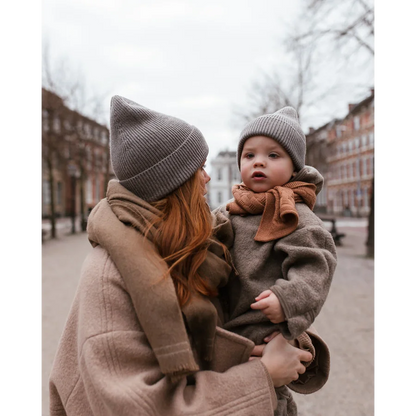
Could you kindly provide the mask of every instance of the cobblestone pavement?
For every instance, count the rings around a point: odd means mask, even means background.
[[[294,393],[300,416],[369,416],[374,414],[373,351],[373,313],[374,309],[373,292],[373,278],[374,264],[373,260],[365,258],[365,248],[366,229],[360,221],[351,222],[346,221],[340,223],[339,230],[347,234],[343,242],[343,246],[338,247],[338,265],[327,301],[315,323],[317,329],[331,349],[331,373],[327,384],[319,391],[311,395],[305,396]],[[48,416],[48,378],[60,336],[66,320],[77,285],[83,260],[91,249],[85,232],[69,236],[61,232],[59,239],[44,242],[42,255],[43,263],[43,331],[42,335],[43,347],[43,416]]]

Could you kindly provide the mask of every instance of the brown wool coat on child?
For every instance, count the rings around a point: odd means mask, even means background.
[[[222,293],[225,321],[224,328],[244,336],[259,344],[271,331],[278,329],[286,339],[294,339],[311,326],[326,300],[337,262],[335,245],[332,237],[321,221],[306,204],[296,202],[296,208],[299,218],[296,230],[282,238],[266,242],[254,241],[263,215],[230,215],[224,205],[213,212],[217,237],[228,245],[237,274],[233,273]],[[261,311],[251,309],[250,306],[258,295],[268,288],[279,298],[287,321],[280,324],[272,324]],[[306,165],[293,180],[314,184],[317,193],[321,190],[323,179],[318,170]]]

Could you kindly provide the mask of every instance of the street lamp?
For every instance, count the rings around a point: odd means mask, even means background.
[[[78,174],[78,169],[76,165],[72,163],[71,162],[68,166],[68,173],[71,179],[71,233],[75,235],[76,229],[75,225],[76,213],[76,181]]]

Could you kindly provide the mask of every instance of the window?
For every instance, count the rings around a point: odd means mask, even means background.
[[[370,145],[374,145],[374,133],[372,132],[370,133],[369,134],[369,143]]]
[[[362,147],[368,146],[367,145],[367,137],[366,135],[362,135],[361,139],[361,143]]]
[[[86,203],[89,204],[93,203],[92,183],[92,179],[90,178],[89,177],[86,183]]]
[[[366,161],[366,171],[368,175],[371,175],[373,172],[373,168],[372,164],[373,160],[371,157],[368,157]]]
[[[220,181],[222,180],[222,168],[218,168],[217,175],[217,180]]]
[[[353,139],[352,139],[348,141],[348,148],[349,152],[352,152],[353,148]]]
[[[342,136],[342,129],[341,127],[343,126],[337,125],[336,128],[336,137],[339,138]]]
[[[354,124],[354,130],[356,130],[356,131],[360,129],[360,118],[359,116],[355,116],[353,120]]]
[[[217,199],[219,204],[223,203],[222,202],[222,192],[220,191],[218,191]]]
[[[367,158],[364,158],[362,161],[362,175],[365,176],[367,175]]]
[[[237,166],[233,166],[232,171],[233,169],[233,180],[238,181],[240,180],[240,177],[239,172]]]
[[[355,148],[358,149],[359,149],[360,145],[360,141],[359,137],[356,137],[355,140]]]
[[[44,180],[42,189],[43,203],[45,205],[49,205],[50,203],[50,184],[48,180]]]
[[[55,117],[53,121],[53,129],[56,133],[60,133],[61,129],[61,123],[59,119],[60,118]]]

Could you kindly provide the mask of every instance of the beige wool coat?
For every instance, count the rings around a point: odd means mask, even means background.
[[[85,260],[76,294],[57,352],[50,377],[50,416],[129,415],[242,415],[287,415],[287,400],[278,400],[269,374],[260,360],[247,361],[255,344],[248,339],[217,326],[212,359],[209,364],[198,362],[202,370],[174,382],[162,372],[158,358],[176,354],[176,350],[155,352],[152,348],[152,329],[142,321],[152,316],[152,312],[165,308],[165,299],[161,302],[150,296],[142,296],[143,309],[149,312],[138,316],[126,283],[109,254],[99,243]],[[305,393],[316,391],[327,381],[329,369],[329,353],[325,343],[312,331],[307,331],[315,350],[315,359],[293,389]],[[142,266],[141,271],[149,270],[149,266],[154,260],[151,253],[140,253],[142,260],[151,262]],[[116,234],[109,226],[107,232],[116,239]],[[89,226],[94,223],[94,210],[89,219]]]
[[[137,318],[131,299],[120,274],[106,251],[98,245],[88,257],[83,265],[81,278],[66,326],[60,342],[50,378],[50,416],[107,416],[136,416],[231,415],[251,416],[258,415],[271,416],[278,404],[271,379],[264,365],[258,360],[247,362],[254,345],[247,339],[218,328],[215,339],[214,354],[210,371],[198,371],[194,377],[188,377],[175,384],[163,375],[145,334]]]

